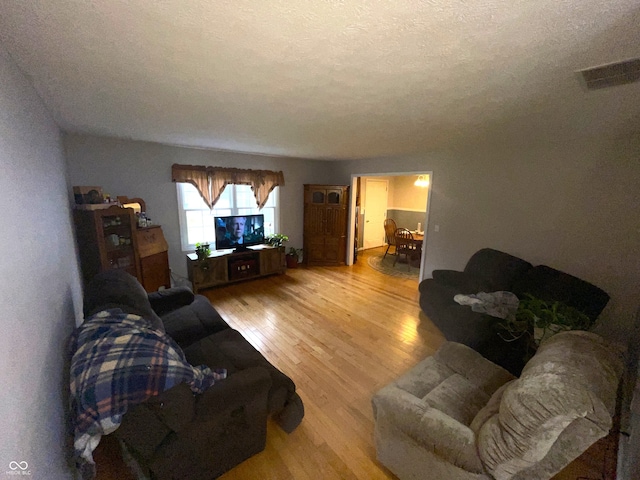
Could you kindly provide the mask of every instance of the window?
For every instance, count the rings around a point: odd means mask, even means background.
[[[275,187],[269,196],[267,203],[260,211],[257,207],[254,194],[249,185],[227,185],[213,209],[209,209],[194,186],[188,183],[176,183],[177,189],[182,251],[191,251],[195,249],[195,243],[208,242],[215,250],[215,238],[214,217],[233,215],[252,214],[263,214],[265,221],[264,225],[265,235],[277,233],[279,224],[278,207],[279,187]]]

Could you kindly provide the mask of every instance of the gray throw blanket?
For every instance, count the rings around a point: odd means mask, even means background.
[[[472,311],[480,313],[485,313],[491,316],[503,319],[514,316],[518,308],[519,300],[515,294],[505,291],[497,291],[491,293],[481,292],[474,294],[467,295],[461,294],[455,295],[454,299],[458,304],[471,306]]]

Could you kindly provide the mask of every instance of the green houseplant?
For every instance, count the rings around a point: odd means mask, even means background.
[[[294,247],[290,247],[286,255],[286,260],[287,268],[297,268],[301,256],[303,251],[302,249],[298,249]]]
[[[204,271],[209,269],[209,264],[207,261],[207,259],[211,253],[210,244],[208,243],[196,243],[195,246],[196,247],[195,252],[198,258],[199,263],[198,264],[199,268]]]
[[[196,243],[195,246],[195,252],[198,258],[198,260],[205,260],[211,253],[210,244],[208,243]]]
[[[281,234],[277,233],[279,234],[272,234],[265,237],[265,242],[269,245],[273,246],[274,247],[282,247],[284,243],[288,241],[289,239],[287,235]]]
[[[558,332],[568,330],[589,330],[593,325],[593,321],[585,314],[576,309],[558,301],[552,302],[548,302],[527,294],[525,299],[520,302],[516,316],[530,325],[533,330],[533,338],[536,345],[540,345],[540,342]]]
[[[546,301],[526,293],[525,297],[520,301],[516,313],[499,324],[500,336],[506,341],[514,341],[528,334],[534,343],[534,350],[544,340],[556,333],[567,330],[588,330],[592,327],[594,322],[585,314],[576,309],[558,301]]]

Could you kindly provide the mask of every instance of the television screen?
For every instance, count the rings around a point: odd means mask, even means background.
[[[233,248],[237,250],[242,250],[249,246],[263,244],[265,240],[264,235],[264,214],[254,214],[252,215],[241,215],[235,216],[215,217],[214,221],[216,228],[216,249],[226,249]]]

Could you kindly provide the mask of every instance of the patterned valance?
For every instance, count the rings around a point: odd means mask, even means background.
[[[173,164],[172,169],[172,182],[189,183],[194,185],[207,205],[212,208],[218,200],[227,184],[242,184],[251,186],[255,196],[259,210],[266,204],[270,192],[277,186],[284,186],[284,176],[282,171],[255,170],[205,166],[197,166]]]

